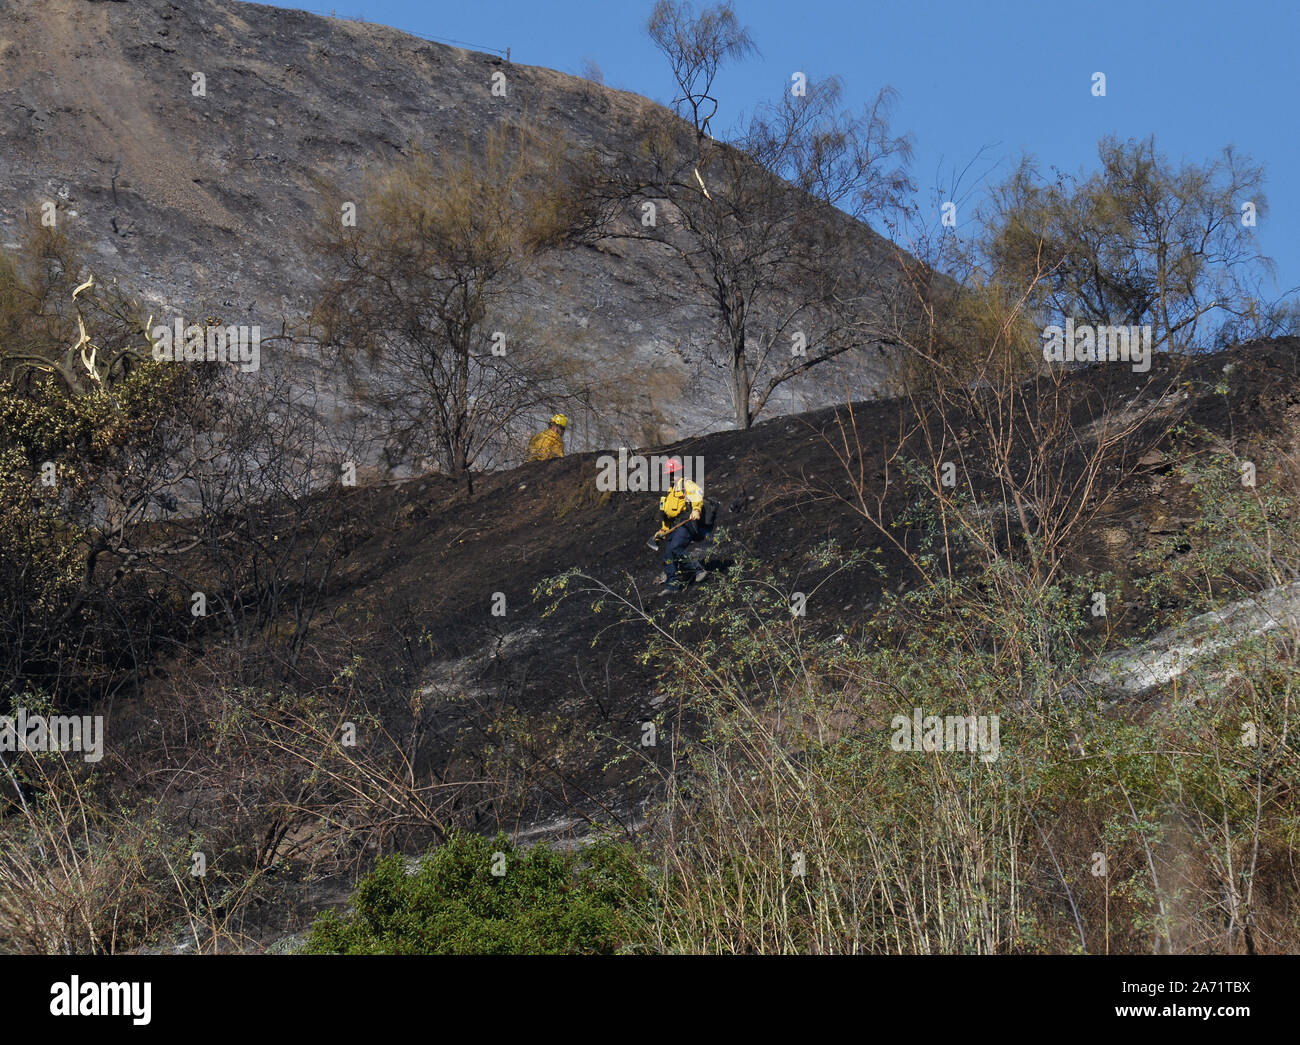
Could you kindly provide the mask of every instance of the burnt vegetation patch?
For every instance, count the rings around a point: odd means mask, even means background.
[[[264,195],[257,177],[157,179],[127,157],[90,196],[118,218],[197,242],[196,224],[161,222],[157,208],[207,214],[222,236],[265,246],[263,201],[299,224],[281,255],[310,275],[292,312],[256,328],[223,266],[156,326],[157,280],[97,274],[94,233],[53,200],[0,256],[0,950],[26,953],[294,949],[339,953],[592,952],[1278,952],[1300,939],[1294,853],[1300,580],[1300,343],[1295,302],[1262,297],[1263,258],[1236,200],[1264,208],[1262,170],[1229,148],[1198,163],[1170,161],[1152,139],[1098,142],[1096,169],[1046,180],[1028,157],[994,188],[965,236],[928,232],[886,86],[856,110],[839,78],[805,81],[721,134],[714,77],[755,47],[734,9],[661,1],[646,25],[678,88],[671,107],[471,52],[415,45],[389,30],[238,5],[278,59],[253,76],[237,63],[205,120],[229,156],[251,119],[274,146],[247,161],[295,163]],[[703,462],[704,507],[718,515],[681,592],[662,584],[660,489],[604,483],[618,455]],[[217,2],[183,10],[153,1],[96,14],[136,62],[143,30],[211,59],[205,31],[235,15]],[[90,714],[104,723],[103,759],[21,743],[9,721],[21,709],[31,720]],[[347,107],[358,67],[391,103],[373,128],[294,136],[316,110]],[[458,110],[460,125],[425,124],[427,95],[403,86],[411,61],[441,91],[474,74],[498,91]],[[252,249],[238,282],[289,302],[274,249]],[[199,351],[220,331],[258,329],[260,352],[237,365]],[[1143,353],[1108,356],[1092,332],[1123,329]],[[528,461],[539,427],[563,456]],[[161,354],[159,329],[194,349]],[[164,109],[163,132],[199,122]]]

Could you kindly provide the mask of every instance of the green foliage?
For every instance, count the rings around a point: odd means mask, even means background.
[[[1178,468],[1179,479],[1188,484],[1196,512],[1187,526],[1142,559],[1151,572],[1140,587],[1154,606],[1183,601],[1191,612],[1201,612],[1247,593],[1287,583],[1297,578],[1296,547],[1300,547],[1300,500],[1291,492],[1297,488],[1295,471],[1282,456],[1263,456],[1254,463],[1258,471],[1257,486],[1243,485],[1243,458],[1218,450]]]
[[[210,373],[201,367],[174,367],[150,361],[143,320],[117,292],[100,293],[81,277],[75,247],[49,229],[30,236],[18,256],[0,256],[0,588],[0,688],[34,682],[59,686],[60,696],[95,679],[105,661],[121,654],[122,642],[100,631],[103,615],[95,563],[127,526],[140,520],[151,499],[145,483],[166,470],[178,421],[194,410]]]
[[[1103,324],[1151,324],[1154,348],[1209,345],[1214,328],[1228,319],[1266,311],[1248,325],[1236,325],[1238,331],[1285,329],[1288,318],[1256,299],[1254,283],[1269,263],[1259,252],[1253,229],[1222,217],[1238,212],[1242,200],[1251,200],[1264,213],[1263,170],[1228,147],[1206,163],[1176,163],[1157,149],[1154,138],[1122,141],[1112,136],[1098,142],[1098,169],[1085,177],[1060,176],[1046,182],[1028,158],[992,193],[992,211],[986,216],[987,252],[998,277],[1017,287],[1032,287],[1034,308],[1055,323],[1066,317]]]
[[[309,953],[382,954],[506,954],[613,953],[629,943],[629,926],[624,910],[640,890],[637,865],[626,850],[602,843],[575,857],[540,845],[520,853],[503,835],[492,841],[470,834],[453,834],[410,874],[402,856],[384,858],[358,885],[352,912],[344,918],[328,911],[314,925],[307,948]],[[504,868],[504,874],[493,875],[493,867]]]

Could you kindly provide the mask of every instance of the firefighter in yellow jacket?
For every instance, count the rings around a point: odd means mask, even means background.
[[[567,417],[562,414],[555,414],[551,418],[547,428],[533,436],[528,445],[528,461],[541,461],[564,456],[563,436],[568,423]]]
[[[682,573],[694,571],[696,581],[703,580],[706,575],[702,565],[686,556],[686,550],[692,542],[705,539],[711,528],[705,525],[701,517],[704,507],[704,492],[702,487],[682,474],[683,465],[680,459],[673,457],[666,462],[664,469],[669,485],[668,491],[660,500],[661,526],[655,537],[655,542],[664,541],[663,553],[665,585],[662,592],[679,592],[687,587],[687,578]]]

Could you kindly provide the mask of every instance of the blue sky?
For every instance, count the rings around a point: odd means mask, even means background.
[[[1096,166],[1096,141],[1107,133],[1138,138],[1155,133],[1158,147],[1174,160],[1207,161],[1229,143],[1264,166],[1269,212],[1257,227],[1261,248],[1277,262],[1276,294],[1300,285],[1300,55],[1300,4],[1295,0],[1170,0],[1097,0],[1069,3],[1022,0],[865,0],[734,0],[738,17],[750,28],[761,53],[719,76],[716,130],[729,127],[736,116],[787,88],[791,72],[842,76],[850,102],[865,103],[885,84],[900,92],[893,129],[911,133],[915,143],[914,176],[924,200],[979,156],[964,178],[962,213],[978,201],[981,184],[1005,174],[1022,151],[1034,154],[1044,171],[1053,166],[1071,173]],[[643,32],[651,0],[434,0],[367,0],[331,8],[318,2],[287,5],[378,22],[428,36],[510,51],[512,60],[577,73],[588,60],[601,67],[607,84],[668,102],[675,92],[666,65]],[[1106,98],[1091,96],[1093,72],[1106,73]]]

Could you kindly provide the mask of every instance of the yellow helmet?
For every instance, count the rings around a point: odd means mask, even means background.
[[[567,428],[568,420],[567,416],[562,414],[555,414],[550,419],[550,423],[557,425],[563,429]]]

